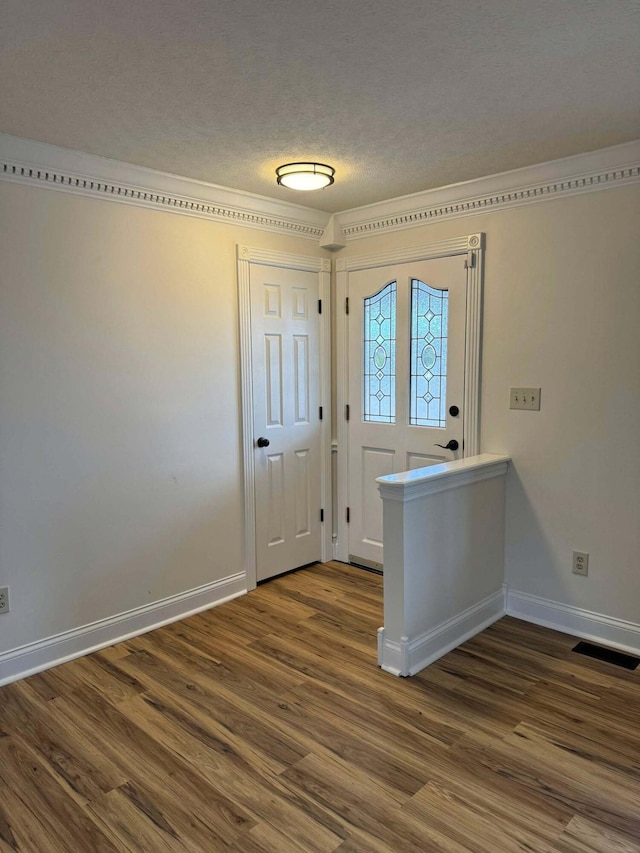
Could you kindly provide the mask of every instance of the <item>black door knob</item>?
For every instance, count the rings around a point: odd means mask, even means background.
[[[459,415],[459,407],[455,405],[452,405],[449,409],[449,414],[453,417],[455,417]]]
[[[451,439],[446,445],[438,444],[437,443],[433,446],[437,446],[447,450],[454,451],[458,450],[459,446],[459,442],[455,439]]]
[[[257,446],[261,448],[268,447],[270,444],[270,440],[264,437],[259,437],[256,442]]]

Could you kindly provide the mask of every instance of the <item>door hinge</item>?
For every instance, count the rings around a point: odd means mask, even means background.
[[[471,251],[467,253],[464,266],[465,269],[471,269],[475,267],[475,252]]]
[[[323,408],[321,405],[319,408],[319,420],[322,421],[323,419]]]
[[[320,521],[321,523],[324,522],[324,510],[322,507],[320,510]]]
[[[346,421],[349,421],[350,417],[350,408],[349,404],[346,404],[345,407],[345,417]]]
[[[345,312],[348,316],[349,312],[349,297],[346,297],[345,300]]]
[[[350,509],[348,506],[346,509],[346,523],[350,523]]]
[[[322,301],[320,298],[318,301],[318,313],[321,314],[322,314]]]

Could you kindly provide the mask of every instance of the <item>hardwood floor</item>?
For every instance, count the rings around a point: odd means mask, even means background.
[[[0,851],[92,851],[227,851],[231,853],[460,851],[585,853],[640,850],[640,671],[631,672],[572,653],[573,638],[506,618],[412,679],[397,679],[377,669],[375,629],[382,624],[381,578],[336,562],[281,577],[223,606],[0,689]]]

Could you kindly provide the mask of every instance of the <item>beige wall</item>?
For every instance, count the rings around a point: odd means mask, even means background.
[[[235,243],[314,255],[324,254],[315,242],[129,206],[4,183],[0,185],[0,389],[3,428],[0,437],[0,585],[10,585],[12,611],[0,618],[0,652],[229,576],[242,569],[242,488]]]
[[[0,585],[10,585],[13,610],[0,618],[0,652],[184,591],[237,572],[242,562],[242,510],[235,243],[315,255],[323,254],[315,242],[0,182]],[[640,307],[639,188],[620,188],[354,241],[340,255],[366,253],[480,231],[487,233],[482,406],[482,450],[511,453],[514,461],[508,484],[507,580],[516,589],[637,623],[640,619]],[[542,385],[541,413],[508,411],[508,387],[514,385]],[[571,575],[571,549],[591,552],[590,578]]]
[[[507,581],[514,589],[637,623],[640,616],[640,188],[634,187],[597,192],[353,241],[339,256],[368,253],[482,231],[487,235],[485,283],[481,427],[483,452],[508,452],[514,459],[508,482],[506,547]],[[515,385],[543,387],[540,413],[509,411],[508,388]],[[572,549],[590,552],[590,573],[587,579],[571,575]]]

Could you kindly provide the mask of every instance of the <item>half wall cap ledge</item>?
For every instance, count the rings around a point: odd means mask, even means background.
[[[486,480],[506,475],[510,461],[510,456],[485,453],[463,459],[381,477],[376,480],[381,497],[385,500],[404,502]]]

